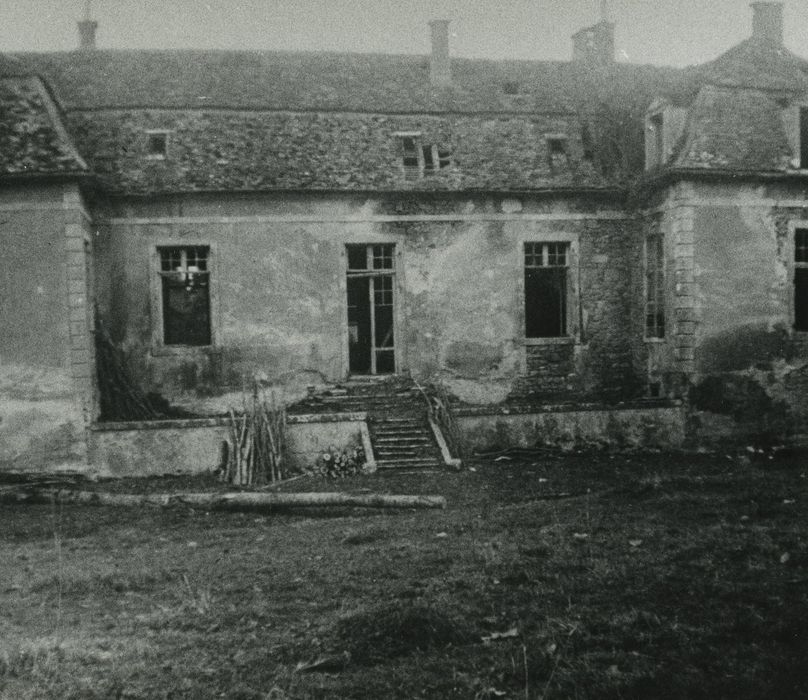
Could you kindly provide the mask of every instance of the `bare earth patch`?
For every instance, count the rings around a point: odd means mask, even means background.
[[[445,511],[304,511],[269,514],[41,506],[0,506],[0,698],[408,698],[808,698],[808,459],[803,455],[619,455],[589,453],[472,463],[474,471],[378,474],[332,483],[308,477],[288,484],[288,491],[342,490],[445,495],[450,507]],[[211,479],[155,479],[80,486],[139,492],[220,489]]]

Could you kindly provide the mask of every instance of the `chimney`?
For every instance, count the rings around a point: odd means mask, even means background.
[[[615,62],[615,24],[604,18],[598,24],[582,29],[572,36],[573,46],[573,62],[585,64],[593,67],[609,65]]]
[[[91,0],[87,0],[85,7],[84,18],[78,22],[79,40],[79,48],[82,50],[94,50],[96,47],[96,34],[98,23],[91,18]]]
[[[761,42],[772,46],[781,47],[784,43],[783,2],[754,2],[751,6],[753,10],[753,38]]]
[[[430,60],[430,79],[433,87],[445,87],[451,85],[451,69],[449,47],[449,20],[430,20],[432,50]]]

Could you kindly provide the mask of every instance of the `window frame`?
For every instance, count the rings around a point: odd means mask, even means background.
[[[425,144],[422,132],[418,131],[401,131],[393,134],[398,141],[399,164],[404,180],[410,181],[419,180],[435,175],[442,170],[451,168],[454,162],[452,148],[435,142]],[[417,160],[417,166],[408,166],[403,163],[407,153],[404,148],[404,143],[406,139],[412,140],[414,147],[413,152]]]
[[[173,238],[149,242],[149,263],[151,326],[151,350],[153,355],[190,355],[207,354],[217,350],[219,343],[219,291],[218,252],[216,243],[197,238],[191,239],[179,239]],[[164,338],[163,291],[163,276],[161,272],[161,258],[160,251],[165,248],[207,248],[208,252],[207,266],[210,337],[210,343],[206,345],[166,344]]]
[[[667,342],[667,328],[668,320],[667,307],[666,266],[665,237],[662,231],[645,234],[643,242],[643,337],[645,342]],[[662,314],[661,335],[649,335],[648,317],[651,300],[649,296],[649,243],[652,239],[659,242],[659,252],[661,256],[657,279],[657,287],[656,292],[661,295]],[[659,304],[659,299],[654,301]]]
[[[796,257],[797,230],[808,232],[808,220],[795,220],[789,222],[789,227],[786,254],[787,258],[788,280],[788,315],[789,327],[792,333],[801,337],[808,337],[808,328],[804,329],[798,329],[795,327],[796,321],[796,294],[795,286],[797,269],[808,271],[808,262],[797,262]]]
[[[170,130],[164,129],[151,129],[145,130],[146,140],[146,158],[149,160],[166,160],[168,157],[170,141]],[[151,150],[152,139],[155,137],[164,137],[164,147],[162,152],[155,152]]]
[[[582,342],[582,330],[580,301],[581,297],[580,286],[579,238],[577,233],[554,232],[545,234],[520,237],[517,248],[518,262],[517,285],[518,299],[516,319],[517,327],[517,336],[523,346],[578,344]],[[525,260],[526,246],[528,244],[567,244],[566,332],[563,336],[527,337],[526,316]],[[523,353],[523,371],[526,366],[526,357]]]
[[[569,168],[571,159],[570,156],[570,143],[568,135],[564,133],[549,133],[544,135],[544,139],[547,157],[546,156],[547,165],[551,172],[558,172],[563,170]],[[554,161],[554,144],[561,144],[561,155],[563,153],[564,163],[557,165]]]

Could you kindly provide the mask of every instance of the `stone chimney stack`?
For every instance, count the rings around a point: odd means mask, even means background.
[[[431,31],[431,44],[432,48],[430,60],[430,79],[433,87],[445,87],[451,85],[451,65],[449,47],[449,20],[434,20],[429,23]]]
[[[586,64],[593,67],[611,65],[615,60],[615,27],[614,23],[605,18],[596,24],[578,31],[572,38],[573,44],[573,62]]]
[[[753,38],[769,45],[779,47],[784,45],[784,31],[783,2],[754,2],[751,6],[753,10]]]
[[[79,48],[82,50],[94,50],[96,47],[96,34],[98,23],[91,18],[91,0],[87,0],[83,19],[78,22],[79,40]]]

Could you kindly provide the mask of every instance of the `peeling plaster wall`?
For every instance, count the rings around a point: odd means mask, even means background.
[[[86,469],[85,415],[92,410],[92,388],[87,329],[87,308],[84,284],[86,266],[84,243],[87,226],[77,188],[71,185],[29,185],[23,188],[7,187],[0,189],[0,389],[0,470]]]
[[[656,348],[662,367],[682,380],[674,390],[690,401],[688,432],[691,442],[701,444],[727,441],[768,442],[808,439],[808,336],[793,331],[793,229],[796,222],[808,220],[802,203],[808,204],[802,189],[784,184],[770,187],[683,183],[672,188],[662,209],[672,255],[667,265],[674,275],[674,286],[668,290],[668,309],[674,313],[664,350]]]
[[[126,352],[133,375],[148,391],[157,391],[178,404],[202,412],[220,411],[240,399],[241,390],[254,374],[281,388],[287,401],[303,395],[306,386],[344,380],[347,370],[345,243],[394,243],[396,247],[397,366],[422,378],[440,376],[463,399],[474,404],[544,394],[601,396],[631,393],[641,384],[635,375],[630,352],[630,323],[624,309],[630,304],[629,259],[632,223],[612,205],[555,198],[411,195],[290,195],[194,196],[152,201],[122,200],[111,203],[96,243],[101,310],[114,338]],[[153,346],[152,250],[163,243],[211,245],[214,348],[173,350]],[[523,339],[523,242],[527,240],[572,240],[574,264],[570,274],[574,310],[570,315],[571,339],[559,361],[529,362]]]

